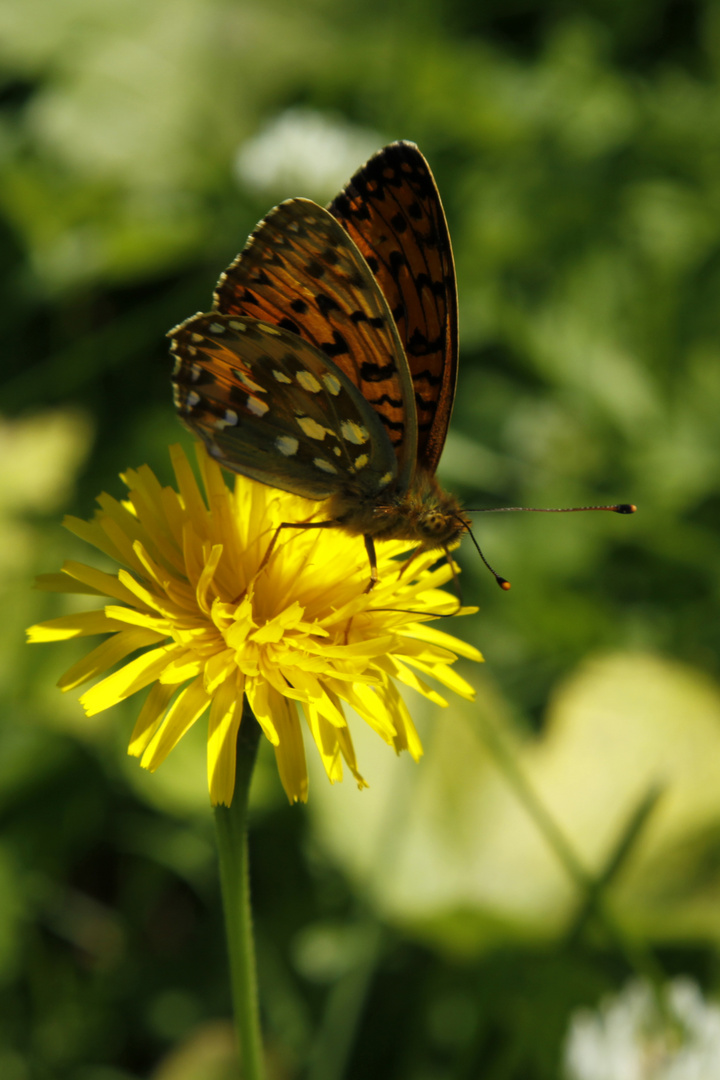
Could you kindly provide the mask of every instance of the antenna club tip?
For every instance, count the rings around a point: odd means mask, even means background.
[[[615,512],[622,514],[631,514],[635,513],[637,509],[636,505],[632,504],[620,504],[614,507]]]
[[[508,592],[511,588],[511,584],[508,580],[501,577],[497,577],[497,582],[501,589]]]

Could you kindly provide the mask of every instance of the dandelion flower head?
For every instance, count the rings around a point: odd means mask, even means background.
[[[335,528],[283,530],[268,560],[267,549],[280,523],[323,519],[322,506],[238,475],[230,490],[218,465],[198,446],[202,490],[181,448],[170,449],[178,489],[162,486],[147,465],[122,475],[129,490],[124,502],[103,493],[94,520],[65,519],[67,528],[121,565],[117,575],[69,561],[60,573],[42,575],[37,584],[42,588],[108,598],[107,606],[54,619],[30,628],[29,641],[43,642],[97,635],[110,635],[63,675],[58,686],[67,691],[103,675],[79,700],[91,716],[149,687],[131,737],[128,750],[153,772],[194,723],[208,711],[207,766],[211,802],[230,805],[235,781],[235,747],[245,699],[274,749],[281,782],[291,802],[307,799],[308,779],[301,723],[302,715],[331,782],[342,780],[344,762],[360,786],[366,786],[358,767],[345,709],[347,705],[397,752],[407,749],[416,760],[423,748],[396,683],[404,684],[441,706],[448,702],[426,682],[427,675],[464,698],[473,698],[472,687],[452,669],[458,655],[481,661],[478,650],[425,623],[440,615],[459,613],[455,597],[439,588],[453,575],[447,562],[433,569],[438,553],[421,553],[404,574],[397,559],[413,546],[399,540],[377,543],[379,584],[368,594],[369,565],[363,543]]]

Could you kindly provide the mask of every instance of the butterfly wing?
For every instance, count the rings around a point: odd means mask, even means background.
[[[457,296],[454,265],[448,229],[438,190],[427,162],[413,143],[397,141],[378,152],[360,169],[328,208],[355,242],[377,280],[395,320],[410,370],[418,416],[417,460],[419,464],[434,473],[445,441],[456,388],[458,357]]]
[[[290,331],[253,319],[212,313],[197,315],[170,331],[171,350],[176,360],[173,382],[176,407],[184,424],[204,441],[210,454],[228,469],[307,498],[325,499],[338,492],[355,491],[360,498],[375,499],[397,476],[397,459],[379,417],[343,372],[319,350]]]
[[[221,277],[215,295],[215,307],[220,313],[258,319],[300,337],[334,362],[378,416],[397,457],[397,488],[406,492],[415,472],[417,452],[417,419],[412,381],[394,320],[376,280],[352,239],[328,211],[307,199],[291,199],[272,210],[253,233],[245,249]]]

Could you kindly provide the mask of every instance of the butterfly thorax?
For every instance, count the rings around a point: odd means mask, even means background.
[[[409,490],[405,492],[387,493],[385,499],[362,500],[355,492],[340,492],[331,498],[328,517],[352,535],[367,535],[375,539],[397,539],[417,542],[422,550],[444,547],[458,539],[470,525],[462,516],[459,502],[453,496],[442,490],[434,475],[426,470],[418,469]]]

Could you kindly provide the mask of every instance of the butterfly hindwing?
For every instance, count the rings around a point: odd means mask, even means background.
[[[454,265],[448,229],[438,190],[427,162],[413,143],[397,141],[378,152],[360,169],[328,208],[356,243],[377,280],[395,320],[412,377],[418,424],[417,463],[434,473],[444,445],[454,400],[458,361],[457,296]]]
[[[319,350],[288,330],[258,320],[214,313],[195,316],[169,332],[176,363],[173,379],[176,407],[184,424],[203,439],[211,455],[227,468],[274,486],[312,499],[325,499],[338,492],[356,491],[359,498],[374,500],[397,476],[397,460],[380,419],[344,373]]]
[[[379,417],[397,456],[397,488],[404,492],[411,484],[417,460],[417,419],[413,383],[395,323],[381,289],[352,239],[328,211],[307,199],[291,199],[272,210],[254,231],[245,249],[222,276],[215,294],[215,309],[224,314],[256,318],[300,336],[337,365]]]

